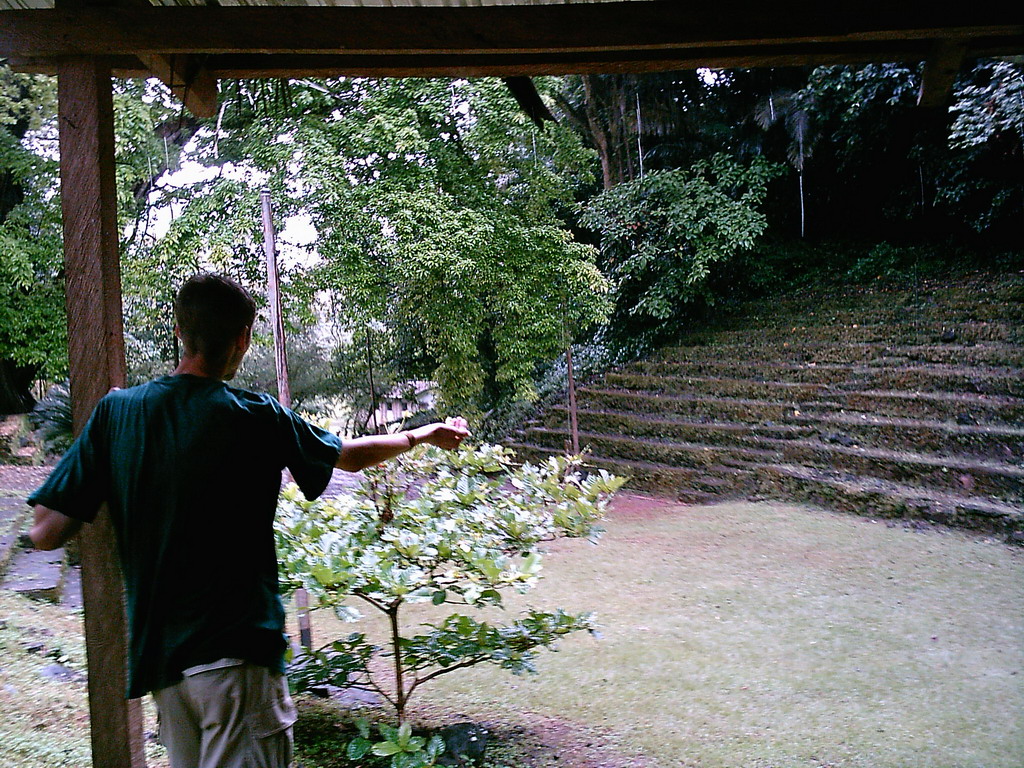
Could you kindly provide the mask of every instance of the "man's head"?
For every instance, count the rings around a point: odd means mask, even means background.
[[[257,307],[251,295],[240,285],[229,278],[214,274],[199,274],[187,281],[178,292],[174,305],[177,332],[184,345],[186,356],[201,357],[214,368],[223,368],[225,380],[233,377],[249,344]]]

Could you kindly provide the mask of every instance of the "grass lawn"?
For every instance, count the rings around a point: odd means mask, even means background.
[[[1024,761],[1024,552],[950,531],[919,531],[793,506],[748,503],[684,508],[656,501],[656,506],[632,504],[612,516],[600,545],[568,540],[551,547],[541,586],[517,604],[597,611],[604,637],[566,639],[559,653],[542,656],[539,676],[519,679],[496,669],[477,668],[440,678],[419,690],[412,706],[431,718],[460,715],[499,724],[521,724],[536,732],[554,734],[553,746],[565,752],[558,761],[535,758],[533,765],[631,765],[754,768],[811,766],[1020,768]],[[353,629],[323,612],[315,626],[320,643]],[[415,621],[433,618],[433,607],[417,606]]]
[[[89,726],[86,687],[84,680],[85,660],[81,613],[50,604],[31,600],[0,589],[0,767],[11,768],[83,767],[90,765]],[[162,748],[150,737],[146,743],[147,761],[150,768],[164,768],[167,764]],[[58,680],[45,677],[42,670],[57,663],[78,674],[77,680]],[[145,730],[151,734],[156,730],[155,710],[148,698],[145,703]]]
[[[1021,768],[1024,754],[1024,551],[949,531],[917,531],[793,506],[753,503],[691,508],[633,499],[618,507],[599,546],[576,540],[552,544],[540,587],[515,604],[597,611],[603,638],[569,638],[558,653],[541,656],[538,677],[517,678],[497,670],[477,668],[438,679],[418,690],[411,714],[427,722],[479,719],[528,749],[495,761],[513,768],[663,766],[714,768],[888,768]],[[32,603],[0,591],[0,766],[87,766],[84,683],[46,681],[38,673],[59,654],[72,666],[83,666],[80,618],[60,608]],[[314,616],[315,639],[321,643],[355,629],[323,612]],[[437,609],[418,605],[410,620],[429,620]],[[162,765],[158,747],[150,743],[151,765]],[[37,641],[46,647],[29,654],[25,645]]]

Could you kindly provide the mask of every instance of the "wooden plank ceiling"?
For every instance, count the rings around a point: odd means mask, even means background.
[[[1017,3],[904,4],[878,0],[824,4],[819,0],[733,0],[723,4],[638,0],[613,2],[532,0],[311,0],[307,3],[282,0],[160,0],[159,7],[146,0],[58,0],[0,0],[0,56],[22,71],[54,72],[61,58],[84,55],[107,57],[118,77],[157,76],[180,92],[190,92],[190,108],[206,115],[215,103],[216,78],[343,76],[529,76],[545,74],[635,72],[708,67],[753,67],[884,61],[929,61],[928,89],[945,93],[964,59],[1024,53],[1024,5]]]

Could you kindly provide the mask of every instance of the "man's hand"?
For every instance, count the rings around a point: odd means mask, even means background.
[[[452,450],[458,448],[461,444],[462,440],[470,434],[466,420],[460,417],[448,418],[445,423],[432,423],[408,432],[413,438],[414,444],[429,443],[446,450]]]

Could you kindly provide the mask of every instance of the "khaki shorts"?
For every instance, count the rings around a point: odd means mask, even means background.
[[[292,754],[292,727],[296,718],[296,710],[289,694],[285,677],[278,672],[237,659],[222,660],[184,670],[181,683],[153,692],[159,715],[159,739],[168,751],[171,768],[288,768]]]

